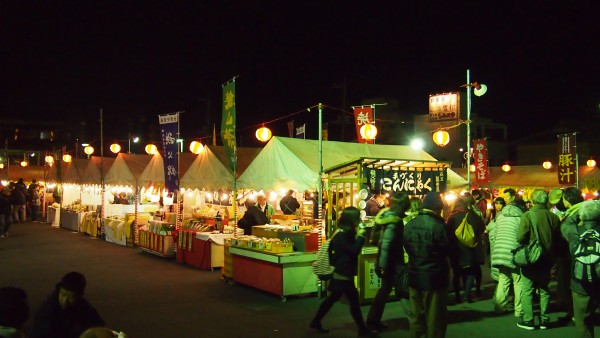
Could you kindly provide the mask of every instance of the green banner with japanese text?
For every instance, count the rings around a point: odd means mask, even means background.
[[[227,154],[231,170],[235,173],[237,164],[236,137],[236,107],[235,78],[222,86],[223,90],[223,106],[222,113],[221,134],[221,138]]]

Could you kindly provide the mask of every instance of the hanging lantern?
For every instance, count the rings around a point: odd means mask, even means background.
[[[200,154],[202,151],[204,146],[203,146],[201,142],[197,141],[192,141],[190,144],[189,148],[192,153],[196,154]]]
[[[46,156],[45,157],[45,162],[49,164],[51,164],[55,161],[54,160],[53,156],[49,155],[48,155]]]
[[[596,166],[596,161],[594,159],[590,158],[587,162],[587,166],[589,167],[593,167]]]
[[[511,169],[510,165],[506,164],[505,164],[501,167],[504,172],[509,172]]]
[[[476,170],[476,166],[473,164],[471,164],[469,168],[469,169],[471,172],[475,172]]]
[[[376,137],[378,132],[376,127],[372,124],[364,124],[360,129],[360,134],[364,139],[369,140],[374,140]]]
[[[548,170],[549,169],[552,167],[552,163],[549,161],[544,161],[543,164],[543,168]]]
[[[441,147],[445,146],[449,143],[450,139],[449,134],[446,130],[439,130],[434,133],[433,134],[433,140],[435,144]]]
[[[84,149],[85,154],[90,155],[94,153],[94,149],[93,147],[88,145]]]
[[[264,126],[256,130],[256,137],[259,141],[264,142],[266,142],[270,140],[272,136],[272,133],[270,129]]]
[[[26,167],[28,166],[28,162],[24,160],[20,162],[20,164],[22,167]]]
[[[112,144],[111,144],[110,148],[111,152],[115,153],[119,153],[121,151],[121,147],[118,143],[114,143]]]
[[[150,155],[155,155],[158,151],[156,146],[152,144],[148,144],[147,146],[146,144],[145,151]]]
[[[68,163],[72,161],[72,156],[68,154],[64,154],[62,157],[62,160],[66,163]]]

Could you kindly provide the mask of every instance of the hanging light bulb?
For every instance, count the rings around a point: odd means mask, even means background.
[[[112,144],[111,144],[110,148],[111,152],[115,153],[119,153],[121,151],[121,147],[118,143],[114,143]]]
[[[266,142],[270,140],[272,136],[272,133],[270,129],[264,126],[256,130],[256,137],[259,141],[264,142]]]
[[[25,160],[24,160],[20,162],[20,164],[22,167],[26,167],[28,166],[28,162]]]
[[[364,124],[360,129],[360,134],[364,139],[369,140],[373,140],[376,138],[378,131],[374,124]]]
[[[147,146],[146,144],[145,151],[150,155],[154,155],[158,152],[157,147],[153,144],[148,144]]]
[[[64,154],[62,157],[62,160],[66,163],[68,163],[72,161],[72,156],[68,154]]]
[[[543,164],[543,168],[548,170],[549,169],[552,167],[552,163],[549,161],[544,161]]]
[[[94,153],[94,149],[93,147],[88,145],[84,149],[85,154],[90,155]]]
[[[433,135],[433,140],[435,144],[441,147],[445,146],[449,143],[450,139],[449,134],[446,130],[437,130]]]
[[[505,164],[501,167],[503,171],[508,172],[511,170],[511,166],[509,164]]]
[[[45,156],[45,162],[51,165],[54,161],[54,157],[50,155],[46,155],[48,156]]]
[[[192,153],[196,154],[200,154],[202,151],[204,146],[203,146],[201,142],[197,141],[192,141],[190,144],[189,148]]]
[[[594,159],[590,158],[587,162],[587,166],[590,167],[595,167],[596,165],[596,161]]]

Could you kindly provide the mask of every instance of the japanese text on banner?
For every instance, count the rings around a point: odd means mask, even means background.
[[[489,182],[488,158],[487,153],[487,144],[486,139],[477,139],[473,141],[474,145],[473,154],[473,159],[475,167],[475,172],[476,182],[479,184],[483,184]]]
[[[372,106],[363,106],[359,107],[353,107],[355,119],[355,123],[357,134],[358,143],[366,143],[373,144],[375,140],[368,140],[363,138],[360,134],[360,130],[362,126],[369,124],[374,124],[374,110]]]
[[[178,150],[176,141],[179,127],[179,113],[174,113],[176,114],[159,115],[159,120],[162,144],[162,153],[164,165],[165,177],[165,187],[168,191],[172,192],[179,189],[178,182]]]
[[[222,141],[228,157],[231,170],[235,172],[237,163],[236,152],[236,99],[235,78],[233,80],[223,85],[223,105],[222,114],[221,135]]]
[[[363,172],[369,188],[375,191],[390,191],[394,192],[401,191],[405,191],[410,194],[417,195],[423,195],[430,191],[445,192],[447,187],[447,171],[445,168],[442,170],[418,171],[400,170],[390,170],[369,168],[365,168]]]
[[[576,157],[577,159],[576,146],[576,134],[562,134],[558,136],[558,160],[557,171],[559,184],[564,184],[573,185],[577,183],[577,164]]]

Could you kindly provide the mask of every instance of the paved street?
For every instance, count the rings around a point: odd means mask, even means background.
[[[36,308],[66,272],[74,270],[82,272],[88,278],[87,297],[98,310],[110,327],[126,332],[130,338],[191,337],[355,337],[355,329],[346,305],[336,304],[322,324],[332,330],[327,336],[308,331],[307,326],[320,301],[317,297],[290,297],[284,304],[278,297],[240,285],[230,285],[220,278],[220,272],[202,271],[145,253],[136,248],[122,247],[67,230],[52,227],[46,223],[25,223],[12,226],[9,239],[0,239],[0,286],[10,285],[22,287],[27,291],[32,309]],[[574,328],[568,327],[528,332],[516,327],[516,321],[511,314],[496,316],[491,311],[491,301],[486,299],[474,303],[451,306],[449,310],[450,323],[446,337],[568,337],[574,335]],[[380,337],[408,337],[408,325],[406,319],[401,319],[400,302],[390,302],[386,308],[384,319],[390,326],[390,330],[382,333]],[[489,299],[493,286],[488,284],[483,293]],[[555,319],[565,313],[552,313],[550,318]],[[363,313],[368,312],[368,306],[363,306]]]

